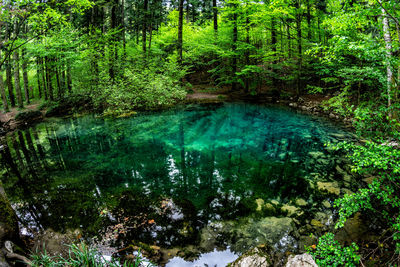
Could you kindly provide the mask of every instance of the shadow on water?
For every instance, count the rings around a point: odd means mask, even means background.
[[[248,235],[249,242],[241,248],[232,245],[237,243],[239,224],[256,224],[266,216],[283,217],[283,212],[270,210],[260,214],[256,200],[281,204],[290,203],[301,197],[312,202],[315,191],[309,184],[316,172],[322,178],[332,177],[335,167],[335,157],[324,148],[325,143],[348,138],[347,134],[335,126],[321,120],[294,113],[280,108],[241,104],[210,105],[196,105],[165,112],[144,114],[126,119],[109,120],[90,116],[49,121],[24,131],[19,131],[8,137],[1,152],[2,181],[20,216],[21,223],[29,231],[51,228],[57,231],[80,228],[86,237],[95,237],[107,240],[110,245],[120,248],[132,244],[145,244],[156,245],[166,249],[192,247],[198,248],[196,254],[229,248],[238,254],[246,249],[261,242]],[[214,227],[217,223],[222,223],[218,236],[207,236],[207,229]],[[207,239],[214,238],[213,242],[209,243]]]

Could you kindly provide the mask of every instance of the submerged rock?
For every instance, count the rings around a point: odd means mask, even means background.
[[[289,256],[288,261],[286,265],[286,267],[318,267],[314,260],[310,254],[304,253],[304,254],[293,256]]]
[[[317,187],[319,191],[326,192],[330,194],[339,195],[340,195],[340,189],[338,184],[335,180],[335,182],[317,182]]]
[[[264,245],[260,245],[260,246],[254,248],[250,250],[237,259],[235,262],[229,264],[228,266],[231,267],[248,267],[252,266],[257,267],[264,267],[275,266],[274,262],[276,262],[276,255],[274,250],[272,247]]]
[[[294,216],[300,216],[304,213],[300,208],[286,204],[284,205],[283,205],[281,209],[283,212],[289,214],[287,215],[291,217]]]

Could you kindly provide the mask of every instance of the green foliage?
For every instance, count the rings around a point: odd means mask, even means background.
[[[383,224],[381,227],[390,229],[392,233],[391,238],[386,239],[395,243],[396,249],[400,248],[400,215],[400,193],[398,189],[400,186],[400,164],[400,150],[395,147],[399,145],[396,142],[392,143],[388,142],[380,143],[369,141],[362,145],[357,145],[344,143],[337,147],[348,151],[350,159],[353,165],[351,170],[362,175],[374,175],[375,179],[365,188],[360,189],[355,193],[336,200],[335,205],[339,210],[339,219],[335,227],[343,227],[346,220],[352,216],[357,212],[364,212],[368,211],[379,216]]]
[[[83,243],[81,243],[78,245],[74,244],[69,246],[69,256],[66,258],[60,257],[53,257],[47,254],[46,250],[42,253],[38,254],[38,253],[32,255],[32,267],[41,267],[74,266],[100,267],[104,266],[115,267],[123,266],[124,267],[135,267],[144,266],[149,267],[154,265],[144,261],[144,259],[139,251],[133,262],[125,262],[122,264],[115,259],[108,261],[95,249],[89,247]]]
[[[138,69],[125,69],[124,77],[119,77],[114,80],[109,80],[105,74],[100,81],[98,88],[90,93],[95,106],[101,109],[105,109],[107,114],[120,114],[135,110],[151,110],[158,109],[170,106],[181,100],[186,96],[186,92],[180,83],[186,72],[174,62],[164,62],[161,67],[154,64],[149,64],[147,68]]]
[[[356,254],[359,248],[354,242],[348,247],[342,247],[338,241],[334,240],[334,234],[328,233],[323,236],[319,238],[318,244],[315,250],[312,250],[312,248],[307,248],[308,252],[312,255],[318,265],[322,267],[329,266],[344,266],[353,267],[357,266],[360,260],[360,256]]]

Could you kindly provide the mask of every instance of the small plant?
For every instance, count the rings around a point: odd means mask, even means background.
[[[317,246],[314,245],[307,249],[308,253],[312,255],[316,262],[318,266],[349,266],[347,267],[357,266],[360,260],[360,256],[355,253],[359,248],[354,242],[348,247],[342,247],[338,241],[334,240],[334,233],[328,233],[323,236],[319,238],[319,241]]]
[[[140,252],[136,255],[135,260],[130,262],[124,262],[122,265],[118,260],[114,259],[110,261],[106,260],[96,249],[90,248],[83,243],[77,244],[79,245],[74,244],[69,247],[69,254],[67,258],[52,256],[49,255],[45,249],[41,254],[37,253],[32,255],[32,267],[49,267],[68,266],[75,267],[73,266],[86,267],[100,267],[104,266],[113,267],[141,267],[139,266],[150,267],[155,265],[145,260]]]

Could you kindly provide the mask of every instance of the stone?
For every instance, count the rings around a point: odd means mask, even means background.
[[[326,208],[331,208],[331,205],[329,201],[328,200],[324,200],[322,203],[322,205]]]
[[[43,232],[37,236],[36,236],[33,250],[39,252],[37,253],[46,251],[47,254],[51,256],[60,256],[67,257],[69,252],[69,247],[67,246],[79,241],[81,234],[78,230],[73,231],[69,230],[64,234],[55,231],[51,229],[48,229]]]
[[[311,225],[318,228],[322,228],[324,225],[319,221],[315,219],[312,219],[311,221]]]
[[[306,206],[307,204],[307,203],[304,199],[300,198],[298,199],[296,199],[295,203],[297,204],[295,205],[302,206]]]
[[[302,211],[297,207],[286,204],[282,206],[281,210],[286,213],[289,215],[287,216],[301,216],[303,213],[303,211]]]
[[[362,240],[369,240],[367,239],[371,237],[370,236],[367,225],[364,223],[361,217],[361,213],[357,213],[351,218],[347,219],[343,227],[339,229],[335,235],[335,239],[341,243],[342,244],[350,243],[353,242],[357,242],[357,243]]]
[[[310,254],[304,253],[304,254],[293,256],[289,256],[288,261],[285,266],[288,267],[318,267],[314,260]]]
[[[256,248],[246,253],[240,257],[234,262],[229,265],[231,267],[248,267],[252,266],[256,267],[265,267],[274,266],[268,258],[268,255],[264,255],[260,250],[259,248]]]
[[[328,193],[331,194],[340,195],[340,189],[337,182],[336,181],[334,182],[317,182],[317,187],[319,191],[323,191]]]

